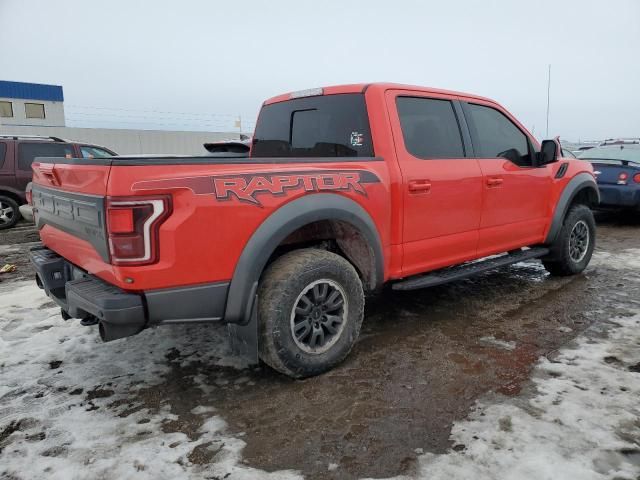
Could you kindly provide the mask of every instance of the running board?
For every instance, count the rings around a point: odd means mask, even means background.
[[[474,275],[526,260],[542,257],[549,253],[549,249],[544,247],[535,247],[529,249],[517,251],[513,253],[509,253],[498,257],[490,257],[485,260],[476,261],[472,263],[466,263],[458,266],[450,267],[432,272],[411,277],[397,282],[392,285],[392,289],[397,290],[412,290],[435,286],[470,277]]]

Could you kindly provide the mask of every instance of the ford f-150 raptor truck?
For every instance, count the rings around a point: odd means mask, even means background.
[[[590,208],[600,201],[590,163],[561,157],[558,141],[546,140],[541,144],[497,102],[470,94],[394,84],[356,84],[309,90],[278,96],[264,102],[248,152],[225,152],[196,157],[115,157],[86,159],[40,158],[33,165],[32,203],[43,246],[30,252],[40,287],[61,306],[63,318],[79,318],[86,324],[98,323],[101,337],[107,341],[135,334],[146,328],[170,323],[223,322],[230,324],[238,350],[254,351],[271,367],[294,378],[315,375],[332,368],[347,356],[358,336],[363,318],[365,296],[390,283],[392,289],[409,290],[440,284],[516,262],[538,258],[552,275],[574,275],[585,269],[594,250],[595,226]]]

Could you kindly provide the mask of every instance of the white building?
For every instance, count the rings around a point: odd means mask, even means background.
[[[65,123],[63,90],[61,86],[5,81],[0,81],[0,125],[29,126],[49,126],[64,127]]]
[[[65,127],[64,99],[62,86],[4,81],[0,81],[0,134],[9,135],[35,135],[54,136],[73,141],[104,146],[121,155],[134,154],[174,154],[197,155],[207,153],[202,144],[214,141],[239,138],[238,132],[209,132],[88,128]]]

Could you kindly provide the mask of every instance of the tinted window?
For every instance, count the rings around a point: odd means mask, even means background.
[[[80,148],[81,154],[83,158],[99,158],[112,157],[113,155],[112,153],[105,150],[101,148],[90,146],[81,146]]]
[[[4,164],[6,153],[7,148],[6,143],[0,143],[0,168],[2,168]]]
[[[446,100],[441,100],[410,97],[398,97],[396,102],[404,140],[407,151],[416,157],[427,159],[432,158],[460,158],[465,156],[460,130],[452,103]]]
[[[374,155],[364,96],[360,94],[341,94],[300,98],[264,106],[261,111],[256,127],[251,155],[257,157],[338,157],[342,156],[369,157]]]
[[[515,124],[499,111],[489,107],[472,104],[467,104],[467,110],[475,153],[478,158],[494,158],[501,157],[509,159],[514,163],[521,166],[528,166],[532,164],[529,152],[529,145],[527,137]]]
[[[73,151],[72,146],[68,144],[39,142],[41,143],[20,143],[18,149],[18,168],[21,170],[27,171],[31,170],[31,164],[36,157],[65,157],[69,158],[73,157]]]

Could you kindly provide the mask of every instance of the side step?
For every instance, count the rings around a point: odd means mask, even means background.
[[[450,267],[432,272],[411,277],[393,284],[391,289],[398,290],[412,290],[435,286],[470,277],[474,275],[526,260],[542,257],[549,253],[549,249],[544,247],[535,247],[529,249],[517,251],[513,253],[509,253],[498,257],[490,257],[485,260],[482,260]]]

